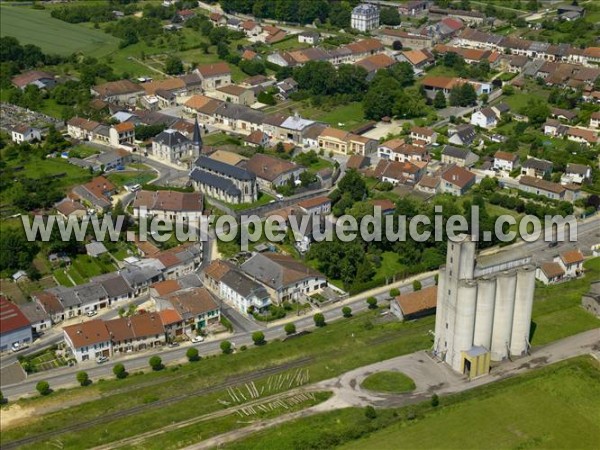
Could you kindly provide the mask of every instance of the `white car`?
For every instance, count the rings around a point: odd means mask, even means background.
[[[192,343],[199,343],[204,341],[204,338],[201,336],[196,336],[192,338]]]
[[[88,316],[86,317],[92,317],[97,315],[97,312],[92,310],[93,311],[88,311],[86,315]]]
[[[96,362],[97,364],[101,364],[107,362],[108,362],[109,358],[105,356],[99,356],[96,358]]]

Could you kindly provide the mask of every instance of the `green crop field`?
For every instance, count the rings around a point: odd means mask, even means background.
[[[51,17],[49,10],[35,10],[30,7],[22,6],[13,6],[1,5],[0,10],[0,32],[2,36],[12,36],[18,39],[20,43],[38,45],[44,52],[65,55],[80,51],[89,56],[101,56],[109,53],[117,49],[118,39],[101,31],[79,24],[70,24]]]

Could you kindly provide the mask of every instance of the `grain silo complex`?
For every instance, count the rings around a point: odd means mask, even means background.
[[[520,356],[526,353],[529,347],[529,339],[535,280],[535,268],[531,263],[531,257],[505,261],[493,260],[484,265],[476,261],[476,243],[464,234],[457,241],[448,243],[446,265],[440,268],[438,287],[434,346],[434,354],[447,363],[455,370],[472,378],[488,373],[490,361],[501,361],[510,356]]]

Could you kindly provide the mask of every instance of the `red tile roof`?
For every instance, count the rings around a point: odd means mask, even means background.
[[[19,308],[5,297],[0,297],[0,335],[8,334],[10,332],[31,326],[29,321]]]
[[[568,265],[582,262],[584,261],[584,257],[580,250],[569,250],[571,251],[566,251],[560,254],[560,257],[564,263],[564,264]]]
[[[429,286],[421,290],[401,295],[395,298],[402,311],[403,315],[411,315],[420,312],[435,308],[437,303],[437,286]]]
[[[77,348],[110,341],[110,336],[104,321],[100,319],[95,319],[89,321],[83,322],[79,324],[63,327],[63,331],[66,333],[76,349]]]

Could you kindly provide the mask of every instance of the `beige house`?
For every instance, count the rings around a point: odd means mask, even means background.
[[[207,96],[220,100],[235,104],[244,105],[249,106],[255,102],[254,92],[252,90],[236,85],[231,84],[221,87],[220,87],[213,91],[207,92]]]
[[[342,130],[331,127],[326,127],[321,133],[318,138],[318,148],[327,151],[333,151],[334,153],[367,155],[377,151],[377,141]]]
[[[202,81],[202,88],[205,90],[214,90],[220,87],[231,84],[231,71],[228,64],[224,62],[220,62],[216,63],[199,65],[195,70],[195,73],[199,75]]]

